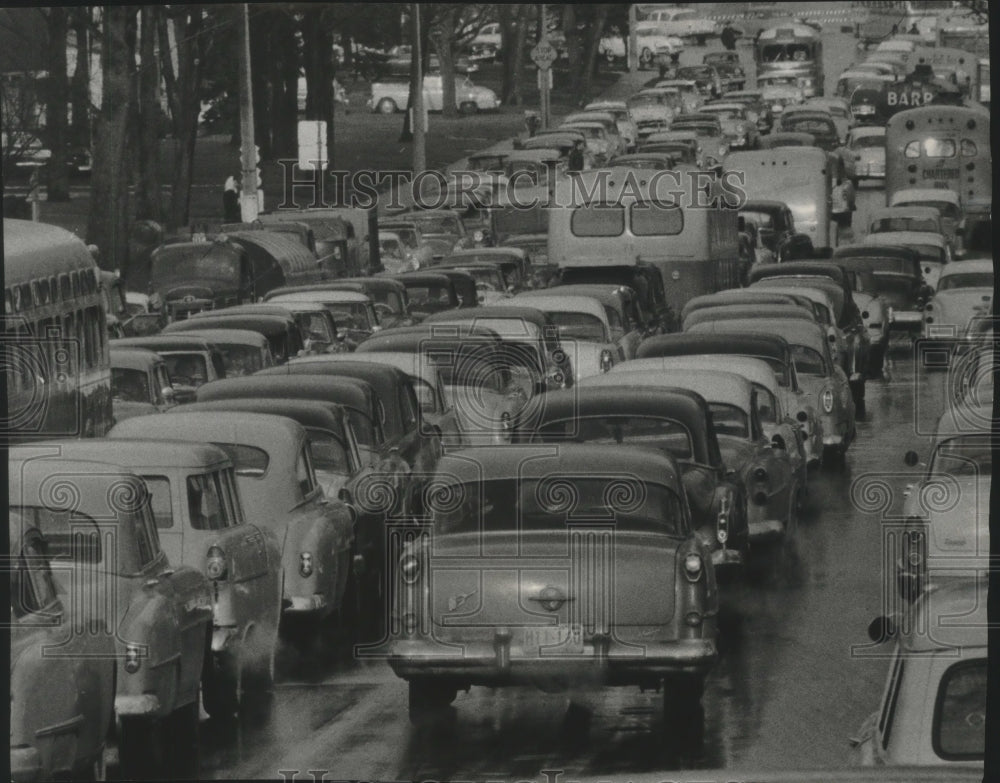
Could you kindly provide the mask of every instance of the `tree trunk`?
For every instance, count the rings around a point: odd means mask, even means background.
[[[91,143],[90,123],[91,113],[90,86],[90,9],[86,7],[72,9],[71,21],[76,41],[77,57],[75,68],[70,85],[72,112],[70,138],[73,144],[89,148]]]
[[[568,60],[568,69],[571,76],[570,92],[574,94],[579,94],[581,78],[581,61],[582,57],[580,37],[577,28],[576,8],[571,4],[565,4],[563,8],[563,32],[565,36]]]
[[[440,65],[442,84],[442,112],[445,117],[453,118],[457,116],[456,102],[455,71],[453,39],[455,29],[461,9],[457,5],[449,4],[443,13],[440,22],[436,27],[434,42]]]
[[[47,168],[48,172],[47,193],[49,201],[68,201],[70,197],[67,166],[68,96],[67,55],[68,15],[66,7],[50,7],[47,12],[48,44],[47,56],[49,72],[46,106],[46,136],[51,155]]]
[[[102,103],[97,121],[91,187],[91,200],[86,234],[88,243],[96,244],[100,251],[100,264],[109,271],[118,267],[124,275],[127,268],[128,236],[128,164],[122,152],[126,147],[130,98],[129,63],[135,56],[128,49],[128,25],[134,23],[135,7],[111,5],[104,9],[104,25],[102,49]]]
[[[327,155],[332,164],[333,119],[333,103],[332,38],[324,16],[324,6],[318,5],[305,10],[302,20],[302,30],[304,42],[304,57],[307,87],[306,112],[306,119],[327,122]]]
[[[159,88],[160,82],[156,54],[156,40],[157,18],[160,12],[159,6],[147,5],[141,8],[140,47],[140,71],[138,75],[138,148],[137,152],[138,172],[138,185],[136,189],[136,218],[162,221],[162,204],[159,166],[159,131],[160,119]]]
[[[254,126],[255,142],[259,148],[262,159],[271,159],[273,154],[272,139],[273,122],[277,120],[276,105],[274,92],[276,85],[280,85],[280,74],[270,47],[273,28],[273,13],[265,9],[249,15],[251,67],[254,78],[252,84],[254,110]]]
[[[500,49],[502,64],[501,100],[506,104],[517,105],[520,101],[514,99],[515,93],[514,85],[516,80],[515,63],[516,42],[520,31],[516,25],[523,6],[500,4],[497,10],[501,34],[501,42]],[[527,21],[521,18],[522,25]]]
[[[590,100],[590,92],[597,61],[597,55],[609,9],[608,4],[599,4],[596,9],[596,16],[591,27],[587,46],[582,74],[581,95],[584,103]]]
[[[345,73],[351,73],[354,66],[353,43],[352,30],[349,22],[345,21],[342,26],[341,35],[341,43],[343,51],[343,59],[342,66]]]
[[[512,63],[511,100],[514,105],[520,105],[524,102],[522,93],[525,71],[525,58],[527,39],[527,22],[531,6],[527,4],[521,4],[515,17],[519,20],[516,25],[515,40],[513,50]]]

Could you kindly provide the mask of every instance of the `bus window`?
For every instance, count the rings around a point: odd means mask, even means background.
[[[573,210],[570,227],[573,235],[577,237],[615,237],[620,236],[624,233],[625,223],[624,207],[617,206],[597,204],[578,207]]]
[[[966,139],[961,139],[961,155],[964,157],[974,157],[979,153],[976,145],[973,141]]]
[[[956,154],[956,146],[954,140],[950,139],[940,139],[931,137],[924,140],[923,152],[926,157],[937,157],[941,158],[954,157]]]
[[[920,144],[919,140],[913,140],[908,143],[904,149],[904,156],[911,159],[920,157]]]
[[[668,205],[658,202],[633,203],[630,212],[630,221],[632,233],[637,236],[668,236],[680,234],[683,229],[683,211],[675,205]]]

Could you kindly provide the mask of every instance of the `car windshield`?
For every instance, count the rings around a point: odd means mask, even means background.
[[[365,331],[371,329],[367,303],[363,302],[355,303],[328,303],[324,306],[331,312],[338,327]]]
[[[583,416],[571,419],[555,420],[545,423],[532,438],[536,442],[567,442],[630,445],[659,449],[680,460],[692,460],[694,453],[691,434],[683,424],[675,420],[662,417],[640,416],[608,416]]]
[[[152,403],[147,373],[141,370],[122,368],[112,368],[111,380],[112,394],[113,399],[127,402]]]
[[[605,342],[607,338],[603,322],[596,316],[587,313],[577,312],[549,312],[550,317],[557,326],[560,338],[572,338],[592,342]]]
[[[592,475],[585,477],[553,474],[540,479],[522,478],[489,479],[473,483],[440,483],[427,499],[436,535],[489,532],[515,533],[521,531],[566,531],[568,522],[580,517],[613,521],[617,530],[651,531],[679,537],[686,533],[686,526],[679,497],[665,486],[645,482],[633,477]]]
[[[195,354],[169,353],[163,355],[172,386],[190,386],[197,387],[205,383],[208,379],[207,362],[203,355]]]
[[[989,478],[992,474],[992,450],[989,434],[968,434],[943,440],[936,446],[928,472],[929,477],[942,473],[954,475],[975,475]]]
[[[955,663],[946,670],[941,679],[937,696],[933,728],[933,746],[941,756],[954,760],[984,760],[986,742],[987,658],[981,657]]]
[[[331,432],[314,428],[307,429],[310,454],[314,468],[318,471],[348,475],[351,467],[346,446],[338,436]]]
[[[240,265],[239,260],[231,251],[219,249],[213,243],[205,243],[204,249],[193,249],[188,248],[172,250],[168,247],[156,254],[152,264],[152,278],[183,279],[193,282],[208,279],[221,279],[236,282],[239,277]]]
[[[393,226],[391,230],[407,248],[414,249],[418,248],[418,238],[416,228],[399,227]]]
[[[397,239],[379,239],[380,255],[392,258],[401,259],[404,253],[402,244]]]
[[[421,216],[416,219],[419,223],[421,229],[424,234],[437,235],[446,235],[459,236],[462,232],[458,217],[448,216],[441,216],[425,217]]]
[[[944,248],[934,245],[913,244],[907,243],[907,247],[911,248],[917,252],[921,261],[925,261],[937,263],[943,263],[945,258],[945,253]]]
[[[885,135],[870,135],[857,137],[851,140],[850,146],[855,149],[870,148],[885,149]]]
[[[796,372],[800,374],[826,377],[827,373],[825,362],[822,355],[817,351],[811,348],[800,345],[791,345]]]
[[[942,217],[949,218],[953,218],[957,217],[957,206],[951,202],[922,200],[923,201],[903,202],[896,203],[892,206],[900,206],[929,207],[938,209]]]
[[[749,419],[747,413],[733,405],[718,403],[709,403],[714,429],[717,435],[741,438],[749,438]]]
[[[446,288],[432,285],[412,285],[408,283],[406,287],[411,308],[415,310],[439,310],[450,309],[452,305],[450,290]]]
[[[773,223],[772,213],[753,210],[740,210],[739,215],[746,219],[754,222],[758,228],[773,228]]]
[[[252,346],[232,344],[216,344],[223,356],[223,362],[227,377],[239,377],[253,374],[264,367],[261,349]]]
[[[938,221],[932,218],[892,217],[885,217],[871,222],[870,233],[878,233],[894,231],[915,231],[938,232],[939,228]]]
[[[836,129],[831,122],[818,119],[800,119],[792,118],[782,122],[782,127],[788,131],[809,133],[820,136],[825,135],[836,135]]]
[[[939,280],[937,287],[937,291],[967,288],[987,288],[992,289],[994,285],[994,275],[990,272],[965,272],[942,276]]]

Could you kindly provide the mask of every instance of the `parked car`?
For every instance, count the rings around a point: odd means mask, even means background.
[[[933,232],[893,231],[867,235],[864,239],[864,245],[885,245],[909,247],[916,251],[919,257],[924,283],[932,289],[936,288],[937,281],[945,265],[952,260],[949,244],[943,235]]]
[[[355,513],[338,500],[326,498],[314,472],[304,428],[291,420],[277,416],[242,413],[190,413],[179,407],[169,413],[129,420],[113,427],[108,437],[134,440],[165,439],[212,443],[222,449],[233,462],[240,497],[248,510],[248,522],[272,531],[281,543],[282,591],[282,621],[294,641],[312,640],[341,608],[351,568],[351,548],[354,537]],[[256,378],[236,378],[224,382],[228,384],[254,383]]]
[[[219,352],[222,358],[226,377],[238,377],[251,374],[263,368],[271,366],[275,363],[268,339],[261,332],[244,329],[197,329],[183,333],[189,336],[203,339],[212,344]]]
[[[190,567],[204,573],[212,587],[212,614],[211,653],[202,671],[202,704],[211,717],[225,718],[242,708],[247,697],[259,697],[273,687],[275,657],[281,608],[281,568],[280,543],[272,530],[247,521],[231,460],[224,451],[206,443],[183,443],[173,440],[140,440],[129,442],[108,438],[59,443],[62,457],[127,464],[145,483],[160,544],[170,563]]]
[[[666,8],[657,7],[653,10],[644,12],[643,22],[650,24],[655,24],[662,33],[692,40],[699,46],[704,46],[708,38],[719,35],[722,27],[716,22],[707,17],[699,16],[699,9],[678,7]]]
[[[182,403],[192,400],[196,389],[204,383],[225,377],[225,368],[222,354],[216,346],[203,338],[179,334],[166,334],[143,337],[126,338],[110,341],[111,348],[141,348],[153,351],[161,356],[165,361],[171,387],[174,391],[175,402]]]
[[[679,334],[661,335],[647,339],[639,348],[636,359],[669,358],[680,356],[727,355],[765,360],[775,373],[781,393],[783,406],[802,426],[804,438],[803,445],[808,466],[821,465],[822,459],[824,432],[817,402],[799,384],[791,346],[782,336],[750,332],[716,334],[686,332]]]
[[[735,51],[720,51],[703,54],[702,64],[714,67],[719,74],[723,92],[737,90],[743,90],[746,82],[746,74],[741,64],[739,53]]]
[[[845,246],[836,249],[831,260],[839,264],[855,258],[868,264],[871,268],[880,292],[884,296],[889,307],[889,317],[890,331],[902,331],[919,332],[922,326],[924,304],[928,301],[933,292],[924,283],[919,255],[914,249],[902,246],[865,244]]]
[[[942,271],[934,294],[924,306],[924,338],[929,341],[941,341],[947,344],[964,339],[973,320],[989,317],[993,311],[992,300],[994,289],[994,269],[992,259],[973,259],[949,263]]]
[[[704,678],[716,660],[718,593],[708,552],[693,534],[679,469],[669,456],[616,446],[564,445],[555,454],[543,446],[466,449],[445,456],[433,481],[442,488],[429,498],[432,535],[407,544],[397,564],[395,616],[401,624],[391,640],[390,665],[396,675],[408,681],[410,718],[416,723],[441,713],[464,686],[532,684],[556,691],[585,681],[600,684],[643,684],[664,681],[665,741],[680,747],[701,744],[703,729],[702,691]],[[615,527],[602,557],[575,532],[572,520],[576,516],[606,520]],[[602,602],[583,601],[584,591],[594,589],[614,568],[614,592]],[[498,571],[488,566],[483,552],[513,552],[513,568]],[[538,564],[541,554],[550,559],[555,549],[569,553],[558,573]],[[610,512],[607,496],[626,498]],[[464,655],[452,655],[450,644],[462,645]],[[455,596],[471,596],[472,604],[451,599]]]
[[[925,596],[911,611],[927,618],[927,625],[903,624],[903,617],[877,617],[868,628],[873,642],[895,641],[895,647],[879,709],[866,719],[855,737],[850,739],[856,762],[867,767],[892,768],[905,767],[939,770],[942,776],[957,768],[969,768],[972,774],[981,774],[986,747],[987,657],[987,603],[983,598],[986,586],[981,579],[969,578]]]
[[[127,348],[116,346],[111,349],[111,374],[112,410],[114,421],[121,421],[127,418],[165,411],[176,402],[166,363],[159,355],[152,351],[140,348]]]
[[[494,91],[484,87],[474,85],[467,76],[457,76],[455,82],[455,105],[463,114],[474,114],[480,111],[493,111],[499,108],[500,100]],[[374,113],[391,114],[405,110],[409,105],[409,94],[410,86],[408,81],[395,82],[377,81],[371,84],[371,96],[366,104]],[[443,88],[441,75],[428,74],[424,76],[424,104],[428,111],[441,111],[443,107]]]
[[[440,272],[426,272],[422,271],[402,274],[394,277],[406,287],[412,312],[422,321],[429,315],[462,307],[474,306],[473,303],[463,303],[459,297],[455,283],[446,275]]]
[[[114,720],[116,653],[112,635],[72,633],[70,629],[79,619],[72,605],[63,604],[52,572],[48,543],[31,518],[12,502],[9,507],[10,649],[10,779],[17,783],[61,777],[100,780],[106,775],[104,753],[108,727]],[[56,656],[46,654],[57,646],[63,654]]]
[[[206,649],[211,640],[211,587],[205,576],[189,566],[170,562],[161,548],[144,482],[130,470],[113,464],[49,457],[37,458],[37,452],[25,447],[11,449],[8,467],[9,505],[16,509],[22,523],[37,528],[47,542],[59,591],[72,595],[83,613],[79,618],[113,641],[115,647],[114,706],[118,722],[119,766],[123,777],[146,778],[170,769],[172,760],[196,752],[199,694]],[[109,725],[82,724],[80,730],[103,737]],[[166,414],[128,420],[146,422]],[[55,491],[60,485],[72,491]],[[90,544],[77,545],[81,538]]]
[[[684,42],[679,36],[663,31],[659,25],[643,22],[636,24],[636,45],[638,50],[639,68],[648,69],[659,63],[664,64],[661,56],[669,63],[684,50]]]
[[[682,109],[679,91],[671,89],[646,89],[632,95],[627,99],[628,112],[636,126],[636,140],[637,144],[654,132],[667,129],[675,114]]]

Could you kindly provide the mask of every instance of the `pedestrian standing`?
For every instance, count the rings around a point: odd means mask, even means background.
[[[727,22],[720,35],[720,39],[725,49],[730,51],[735,50],[736,41],[737,37],[736,30]]]
[[[568,155],[567,168],[568,171],[583,171],[584,165],[584,154],[583,150],[584,144],[583,140],[577,139],[573,148]]]
[[[241,218],[241,212],[239,202],[239,189],[236,177],[230,176],[225,180],[223,197],[224,215],[224,221],[228,223],[240,222]]]

